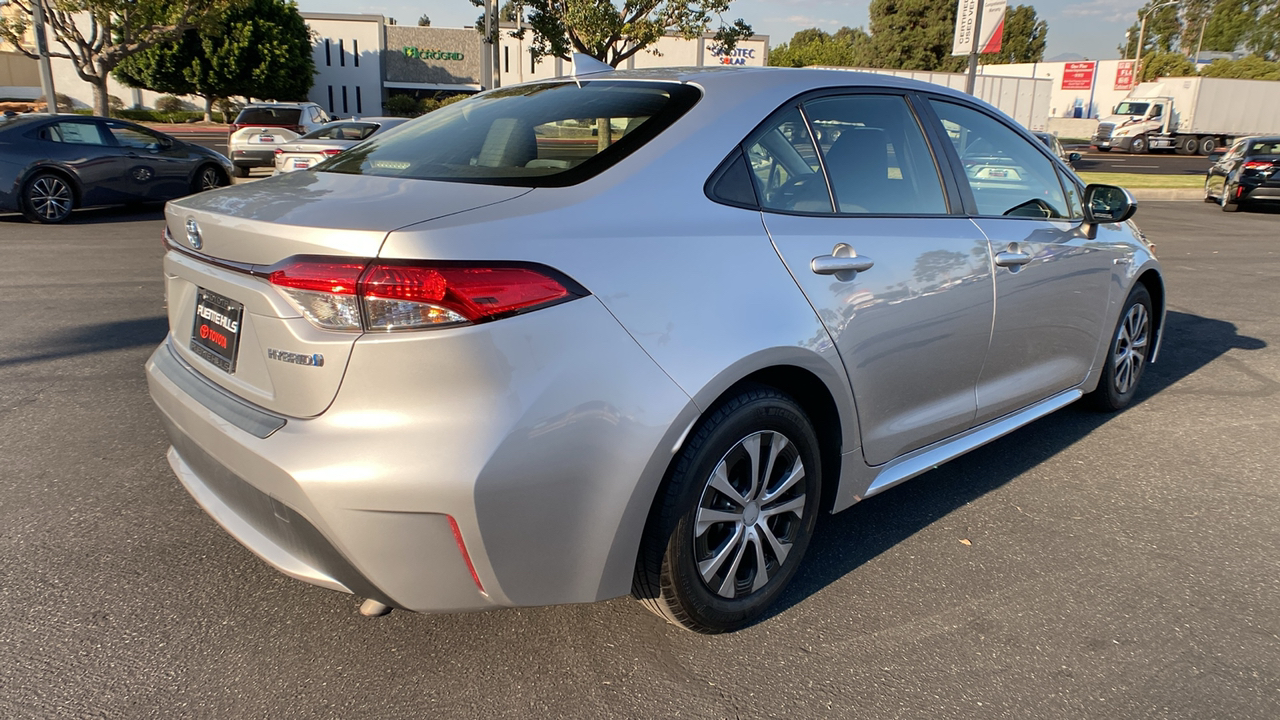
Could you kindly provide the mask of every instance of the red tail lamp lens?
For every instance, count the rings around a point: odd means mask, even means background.
[[[363,297],[382,298],[435,305],[452,310],[473,322],[557,301],[569,297],[572,293],[556,279],[532,269],[520,267],[477,267],[372,265],[360,283]]]
[[[268,279],[275,286],[340,295],[356,295],[359,278],[365,267],[365,263],[330,261],[316,261],[298,260],[270,273]]]

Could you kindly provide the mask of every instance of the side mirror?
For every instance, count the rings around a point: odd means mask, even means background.
[[[1084,221],[1083,228],[1090,239],[1096,237],[1096,225],[1124,222],[1133,216],[1137,209],[1137,202],[1129,192],[1121,187],[1097,184],[1090,184],[1085,188],[1083,209]]]
[[[1212,163],[1216,163],[1220,161],[1225,154],[1221,152],[1211,152],[1207,157],[1208,161]]]
[[[1082,157],[1081,153],[1077,152],[1071,152],[1068,156],[1068,162],[1074,162],[1079,161]]]

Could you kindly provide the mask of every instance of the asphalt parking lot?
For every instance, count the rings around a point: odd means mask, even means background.
[[[284,578],[230,539],[183,492],[164,460],[167,443],[146,393],[141,364],[165,334],[159,210],[119,208],[79,212],[64,226],[39,226],[0,216],[0,612],[0,717],[9,718],[815,717],[820,718],[1280,718],[1280,292],[1280,212],[1223,213],[1199,202],[1144,203],[1136,219],[1158,247],[1167,275],[1170,310],[1162,357],[1147,373],[1137,406],[1114,417],[1072,407],[825,521],[796,582],[772,618],[733,635],[703,638],[666,625],[631,601],[465,615],[360,617],[356,599]]]

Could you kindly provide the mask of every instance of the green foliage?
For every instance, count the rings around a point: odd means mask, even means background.
[[[122,99],[112,94],[108,99],[108,106],[113,116],[118,116],[118,112],[124,109],[124,103]]]
[[[172,95],[165,95],[156,99],[154,106],[157,111],[163,113],[171,113],[182,112],[186,110],[186,103]]]
[[[1046,21],[1038,19],[1034,7],[1027,5],[1006,8],[1001,51],[997,53],[981,55],[979,60],[984,64],[994,64],[1040,62],[1043,60],[1047,39],[1048,29]]]
[[[859,52],[864,51],[870,38],[863,29],[843,27],[833,35],[816,28],[802,30],[794,34],[788,43],[783,43],[771,49],[769,55],[769,65],[783,67],[834,66],[853,67],[863,65]]]
[[[431,21],[427,13],[420,16],[417,22],[417,26],[422,27],[431,27]]]
[[[55,96],[59,112],[69,112],[75,109],[75,102],[70,96],[60,93],[55,92]],[[47,102],[47,95],[41,94],[35,101],[36,104],[42,105]]]
[[[962,70],[968,65],[966,57],[951,57],[952,44],[957,7],[955,0],[872,0],[870,5],[869,42],[866,65],[872,67],[954,72]]]
[[[1271,62],[1258,55],[1252,55],[1234,61],[1221,59],[1215,60],[1201,71],[1201,75],[1209,77],[1232,78],[1264,80],[1280,80],[1280,62]]]
[[[1169,77],[1178,77],[1193,76],[1197,74],[1196,66],[1190,59],[1178,52],[1159,52],[1143,56],[1141,63],[1141,71],[1140,82],[1148,82],[1162,76]]]
[[[401,117],[416,117],[424,113],[425,111],[420,100],[409,95],[397,94],[388,97],[383,103],[383,111],[389,115]]]
[[[203,32],[189,31],[171,41],[157,44],[121,63],[115,74],[123,84],[169,93],[197,95],[206,98],[206,111],[211,108],[215,99],[235,96],[284,101],[305,100],[314,80],[311,33],[292,0],[246,0],[218,15]]]
[[[1206,51],[1230,52],[1245,49],[1273,60],[1280,56],[1280,3],[1275,0],[1181,0],[1180,4],[1167,6],[1148,14],[1142,56],[1181,48],[1188,57],[1199,48]],[[1135,58],[1142,17],[1161,0],[1149,0],[1138,12],[1136,21],[1130,26],[1128,42],[1117,49],[1124,57]]]
[[[523,20],[520,28],[510,34],[523,39],[528,32],[532,32],[531,53],[535,58],[551,56],[568,59],[573,52],[584,53],[615,67],[655,43],[668,32],[688,39],[694,39],[709,31],[715,19],[721,21],[713,39],[726,50],[734,48],[737,42],[752,35],[752,28],[741,19],[726,25],[720,16],[729,10],[730,0],[621,0],[620,4],[612,0],[508,0],[501,10],[500,19],[511,21]],[[477,27],[483,33],[483,14]],[[471,0],[476,5],[484,4],[479,0]]]

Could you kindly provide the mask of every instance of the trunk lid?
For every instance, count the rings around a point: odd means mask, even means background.
[[[261,407],[287,416],[310,417],[323,413],[337,393],[352,347],[360,333],[323,330],[310,323],[287,297],[270,284],[266,276],[271,266],[295,255],[322,255],[338,258],[375,258],[389,230],[514,198],[530,190],[521,188],[307,172],[293,173],[170,202],[166,208],[166,229],[174,248],[165,257],[166,295],[171,333],[177,353],[212,382]],[[220,343],[223,357],[209,351]]]

